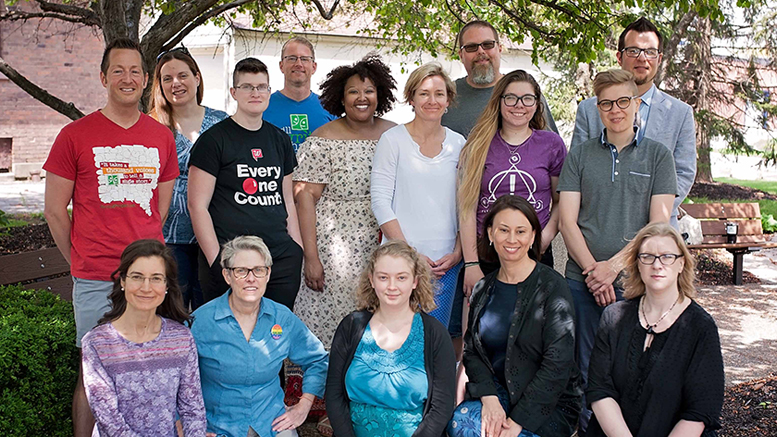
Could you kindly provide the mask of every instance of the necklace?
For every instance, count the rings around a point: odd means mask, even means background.
[[[680,300],[682,296],[678,297],[678,298],[667,311],[663,313],[659,319],[653,324],[650,324],[645,313],[644,306],[645,295],[643,295],[640,302],[640,306],[643,317],[647,326],[647,334],[655,334],[654,328],[669,314]]]

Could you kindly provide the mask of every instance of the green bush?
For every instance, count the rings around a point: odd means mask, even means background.
[[[79,353],[74,343],[75,333],[72,305],[49,292],[40,290],[32,291],[16,286],[0,287],[0,434],[12,436],[72,436],[71,407],[72,397],[78,372]]]

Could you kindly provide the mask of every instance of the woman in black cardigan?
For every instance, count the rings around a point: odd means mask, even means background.
[[[454,403],[455,359],[449,333],[443,324],[425,313],[434,308],[434,294],[429,266],[408,243],[396,240],[385,244],[376,249],[362,275],[356,297],[359,310],[347,316],[337,328],[332,343],[326,389],[326,408],[336,437],[416,436],[421,437],[437,437],[442,435],[453,411]]]
[[[533,206],[520,196],[504,195],[494,203],[484,222],[485,231],[478,246],[481,259],[500,262],[500,268],[483,278],[473,289],[463,361],[469,381],[466,386],[467,400],[457,407],[447,430],[451,437],[481,436],[486,437],[568,437],[573,434],[581,406],[582,389],[579,371],[574,360],[574,306],[565,280],[551,268],[537,262],[541,239],[541,227]]]
[[[694,301],[694,261],[679,233],[666,223],[652,223],[643,228],[625,249],[624,301],[615,303],[604,310],[591,357],[586,395],[594,414],[587,430],[587,436],[633,436],[637,437],[668,436],[713,436],[720,427],[720,416],[724,395],[724,371],[718,331],[713,318]]]

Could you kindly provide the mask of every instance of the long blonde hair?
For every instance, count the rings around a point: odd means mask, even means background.
[[[414,312],[423,311],[428,313],[436,308],[434,301],[434,286],[432,282],[431,270],[427,262],[421,258],[416,250],[403,241],[399,240],[392,240],[385,243],[374,250],[368,262],[367,266],[361,274],[356,294],[357,309],[375,312],[381,304],[370,281],[374,272],[377,261],[384,256],[390,256],[405,259],[413,270],[413,275],[418,281],[416,288],[412,291],[409,303]]]
[[[467,217],[475,212],[481,187],[484,167],[491,142],[502,124],[501,107],[502,96],[509,85],[514,82],[526,82],[532,86],[537,97],[535,114],[530,121],[529,127],[536,130],[544,130],[546,125],[542,95],[539,85],[533,77],[523,70],[515,70],[502,77],[495,86],[489,101],[471,132],[460,155],[459,166],[459,183],[457,193],[457,200],[460,217]]]
[[[645,285],[640,275],[638,255],[643,242],[649,238],[662,236],[671,238],[676,244],[684,260],[684,266],[678,277],[678,291],[686,297],[693,299],[697,293],[694,285],[695,277],[695,261],[679,233],[667,223],[658,222],[649,224],[642,228],[626,247],[624,254],[624,262],[625,266],[623,283],[624,287],[623,295],[625,299],[631,299],[639,297],[645,294]]]

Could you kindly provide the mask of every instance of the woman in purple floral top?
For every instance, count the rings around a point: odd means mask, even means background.
[[[184,436],[205,436],[206,418],[201,389],[196,346],[189,329],[182,324],[189,321],[189,316],[182,306],[175,262],[168,249],[158,240],[138,240],[127,247],[122,254],[119,268],[113,273],[114,285],[111,295],[112,308],[82,340],[82,362],[85,388],[90,407],[96,421],[93,436],[177,436],[175,424],[177,413],[181,420]]]

